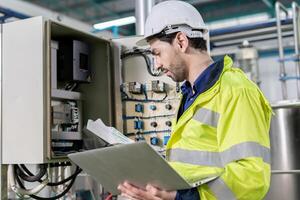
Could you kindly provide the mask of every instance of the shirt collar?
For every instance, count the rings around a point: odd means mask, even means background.
[[[208,66],[197,78],[194,83],[193,88],[191,87],[191,83],[188,81],[186,81],[182,84],[181,89],[182,94],[185,95],[193,91],[195,92],[193,93],[198,93],[204,88],[203,85],[205,85],[209,84],[210,78],[210,76],[217,76],[220,74],[219,69],[215,69],[218,68],[221,64],[223,69],[224,58],[220,59]],[[213,72],[217,70],[217,74]]]
[[[181,88],[181,92],[184,96],[185,95],[190,92],[192,88],[191,89],[191,85],[189,81],[186,81],[182,84]]]

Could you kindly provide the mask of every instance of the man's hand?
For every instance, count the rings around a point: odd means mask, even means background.
[[[132,200],[175,200],[176,195],[176,191],[167,191],[161,190],[151,185],[147,185],[145,190],[137,187],[127,182],[123,182],[125,183],[119,185],[118,188],[121,192],[122,193],[121,195],[128,198]]]

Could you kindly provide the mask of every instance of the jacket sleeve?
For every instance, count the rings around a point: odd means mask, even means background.
[[[228,200],[233,199],[257,199],[255,200],[263,199],[269,188],[270,182],[270,154],[269,133],[270,121],[272,112],[268,102],[265,99],[261,92],[256,88],[239,88],[231,91],[222,96],[221,111],[217,129],[217,137],[221,162],[224,167],[224,173],[216,180],[209,183],[208,187],[217,199],[224,199]]]

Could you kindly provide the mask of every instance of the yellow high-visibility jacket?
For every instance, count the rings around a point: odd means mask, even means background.
[[[259,89],[254,83],[247,79],[246,75],[239,68],[232,68],[233,63],[230,57],[225,56],[223,70],[217,82],[209,89],[198,96],[193,103],[179,118],[174,120],[171,137],[166,147],[166,157],[170,165],[182,176],[189,182],[196,182],[201,179],[216,174],[221,174],[218,178],[208,183],[198,187],[199,196],[201,200],[211,200],[215,199],[224,200],[240,199],[247,200],[258,200],[263,199],[269,188],[270,182],[270,154],[269,131],[272,112],[270,105]]]

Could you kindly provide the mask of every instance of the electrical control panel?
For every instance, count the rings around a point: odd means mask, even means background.
[[[180,98],[176,86],[164,82],[159,80],[152,80],[143,83],[135,82],[126,82],[121,85],[121,96],[124,109],[123,110],[124,134],[136,141],[144,140],[159,150],[162,150],[166,144],[171,134],[172,122],[175,117],[179,103]],[[136,86],[133,90],[132,86]]]
[[[58,80],[62,81],[83,82],[89,82],[91,73],[90,54],[90,48],[88,44],[79,40],[67,38],[63,38],[58,41],[59,46],[57,54],[57,63],[58,67],[57,70],[57,76]]]
[[[159,76],[160,72],[153,67],[154,62],[148,49],[138,49],[125,45],[128,51],[125,56],[123,46],[116,45],[118,41],[111,42],[93,35],[41,17],[36,17],[9,23],[2,25],[2,78],[2,158],[3,164],[31,164],[63,161],[67,159],[66,155],[71,152],[84,150],[83,142],[84,138],[83,129],[89,119],[95,120],[99,118],[108,126],[114,126],[120,131],[137,141],[144,140],[156,147],[162,148],[166,144],[171,133],[172,122],[175,116],[179,101],[178,85]],[[140,60],[136,63],[137,56]],[[147,56],[139,56],[143,53]]]
[[[108,125],[113,126],[112,109],[113,111],[112,96],[110,50],[110,42],[92,34],[80,31],[59,23],[39,17],[26,19],[2,25],[2,82],[3,86],[2,97],[2,164],[32,164],[65,161],[68,153],[83,150],[83,129],[89,118],[95,120],[99,118]]]
[[[176,83],[170,78],[166,76],[159,70],[155,69],[155,60],[148,46],[142,47],[137,47],[135,42],[141,39],[140,37],[128,37],[114,40],[114,56],[115,62],[114,69],[116,77],[115,80],[115,106],[116,128],[127,136],[136,141],[145,141],[160,153],[164,154],[165,147],[172,133],[172,125],[176,118],[177,112],[180,102],[180,83]]]
[[[50,119],[51,123],[50,138],[50,147],[51,157],[61,157],[65,156],[69,153],[79,151],[83,149],[82,132],[82,111],[82,98],[77,98],[81,96],[81,93],[77,92],[76,89],[81,83],[89,84],[91,80],[90,77],[90,61],[79,61],[82,59],[80,55],[84,52],[87,60],[90,57],[88,48],[88,44],[81,41],[68,39],[69,40],[62,40],[56,37],[57,41],[52,39],[51,44],[51,112]],[[84,71],[81,67],[81,62],[85,62],[85,66]]]

